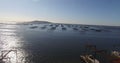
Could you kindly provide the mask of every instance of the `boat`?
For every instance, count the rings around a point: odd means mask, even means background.
[[[96,60],[96,55],[99,56],[100,56],[105,60],[107,60],[107,63],[120,63],[120,52],[118,51],[113,51],[111,52],[107,50],[103,50],[97,49],[96,45],[87,44],[85,47],[86,47],[86,50],[90,50],[93,52],[91,53],[87,52],[87,54],[81,55],[80,56],[80,60],[81,58],[83,62],[84,60],[84,63],[100,63],[100,62],[97,58]],[[88,53],[90,54],[94,54],[92,55],[88,55]],[[85,51],[85,53],[86,53],[86,52]],[[95,62],[93,62],[93,61],[94,61]]]
[[[86,63],[100,63],[99,60],[98,60],[91,55],[81,55],[80,58]]]
[[[111,60],[110,58],[111,62],[112,63],[120,63],[120,52],[116,51],[112,51],[111,54]]]
[[[113,56],[117,58],[120,58],[120,52],[116,51],[112,51],[111,56]]]

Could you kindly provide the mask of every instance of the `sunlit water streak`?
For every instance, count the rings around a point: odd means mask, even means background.
[[[2,62],[3,61],[6,63],[24,63],[25,61],[24,56],[25,58],[25,52],[21,49],[19,48],[23,46],[20,44],[21,40],[19,36],[18,38],[16,34],[18,34],[14,32],[18,32],[16,31],[18,30],[14,29],[18,27],[15,25],[4,25],[0,27],[1,28],[3,29],[0,29],[1,33],[0,31],[0,49],[1,53],[0,54],[4,53],[3,54],[3,55],[8,54],[4,57],[6,58],[3,58]]]

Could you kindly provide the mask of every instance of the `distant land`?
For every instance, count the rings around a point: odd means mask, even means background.
[[[27,22],[17,23],[20,24],[42,24],[51,23],[53,22],[44,21],[40,21],[36,20],[34,21]]]
[[[68,24],[70,23],[55,23],[47,21],[33,20],[35,21],[22,22],[17,23],[15,22],[5,22],[7,23],[3,22],[5,23],[0,23],[1,24],[13,24],[24,25],[37,24]],[[120,26],[107,25],[96,25],[86,24],[69,24],[71,25],[80,25],[93,26],[103,26],[116,27],[120,27]]]
[[[47,21],[43,21],[36,20],[27,22],[17,23],[18,24],[22,24],[26,25],[31,24],[68,24],[70,23],[55,23]],[[85,24],[70,24],[72,25],[81,25],[94,26],[106,26],[113,27],[113,26],[114,25],[97,25]],[[114,26],[114,27],[120,27],[120,26]]]

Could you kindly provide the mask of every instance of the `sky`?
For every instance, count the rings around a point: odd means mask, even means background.
[[[120,0],[0,0],[0,22],[16,22],[33,21],[33,20],[48,21],[58,23],[65,23],[82,24],[86,24],[103,25],[110,25],[119,26],[120,24]]]

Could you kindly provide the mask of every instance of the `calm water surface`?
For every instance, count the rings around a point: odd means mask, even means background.
[[[66,30],[62,31],[56,30],[57,31],[49,30],[43,30],[39,28],[33,29],[28,28],[33,25],[10,25],[0,24],[0,49],[1,53],[0,54],[9,52],[9,54],[5,57],[10,59],[8,59],[3,60],[7,63],[80,63],[80,58],[79,56],[84,53],[85,49],[85,47],[84,49],[85,44],[92,44],[97,45],[97,48],[100,49],[106,49],[110,51],[111,50],[119,50],[119,48],[114,48],[113,45],[120,45],[120,35],[119,30],[111,32],[81,32]]]

